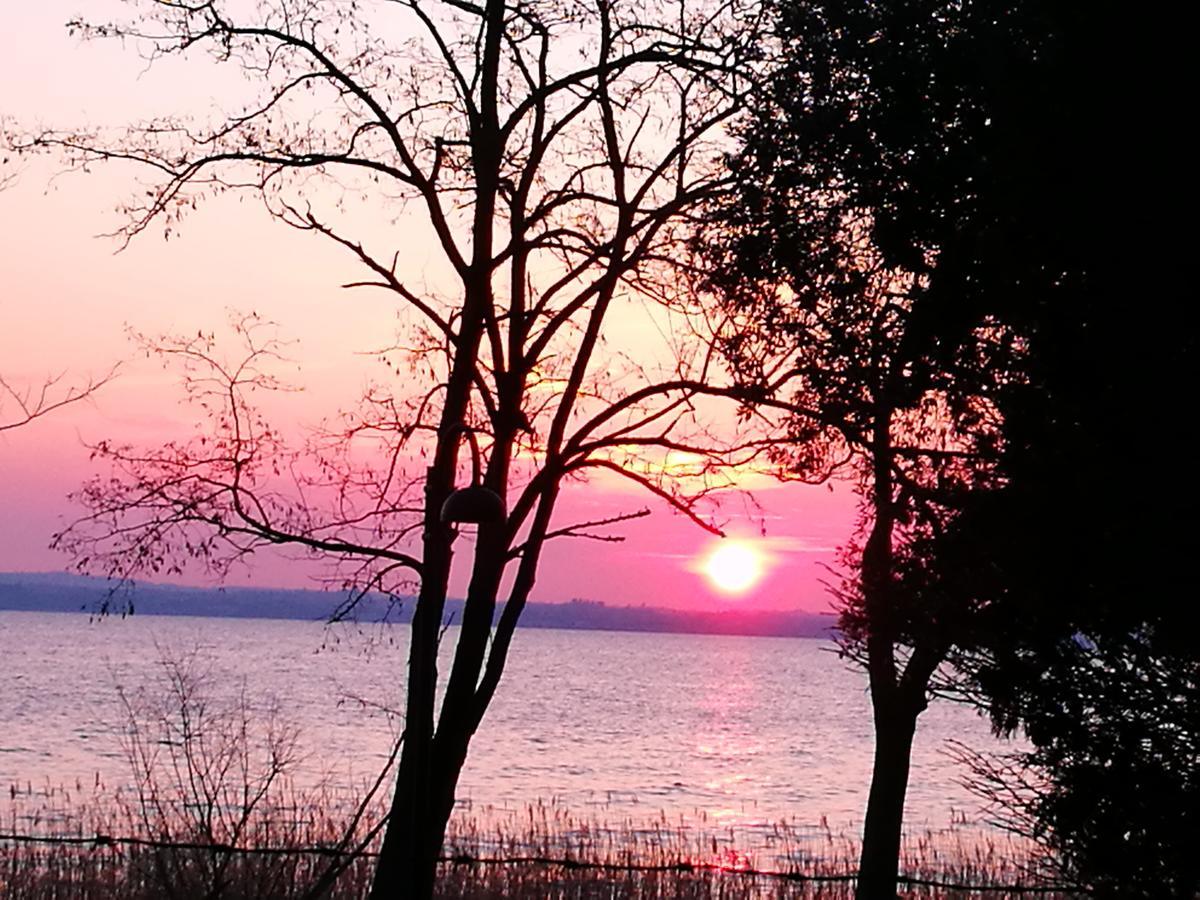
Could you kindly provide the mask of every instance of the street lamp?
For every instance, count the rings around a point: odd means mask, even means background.
[[[502,498],[494,491],[482,484],[480,453],[474,430],[464,423],[454,427],[455,432],[466,434],[471,448],[472,464],[472,480],[470,485],[452,491],[443,503],[440,513],[441,521],[446,524],[474,524],[497,523],[505,520],[506,514]]]

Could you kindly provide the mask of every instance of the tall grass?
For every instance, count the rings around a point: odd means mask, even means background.
[[[450,860],[442,866],[443,897],[584,898],[597,897],[628,898],[851,898],[858,855],[857,838],[824,825],[817,829],[780,822],[758,837],[754,846],[740,846],[733,831],[704,830],[663,816],[655,822],[605,821],[601,814],[585,819],[556,804],[534,803],[518,811],[472,810],[454,819],[446,847]],[[901,891],[904,897],[979,897],[981,892],[946,885],[1038,885],[1041,896],[1071,896],[1066,892],[1045,890],[1047,866],[1026,844],[967,828],[908,835],[901,865],[906,877],[939,885],[909,884]],[[1024,896],[1019,890],[986,892],[991,897]]]
[[[326,792],[300,793],[285,783],[261,803],[234,840],[217,840],[190,815],[164,826],[162,821],[146,814],[140,797],[130,790],[84,792],[86,798],[73,802],[71,792],[62,789],[10,790],[0,829],[5,835],[65,839],[33,841],[0,838],[0,897],[16,900],[75,900],[178,898],[225,898],[229,900],[304,898],[335,863],[346,866],[324,897],[343,898],[364,897],[374,862],[369,856],[353,858],[295,850],[337,849],[347,832],[351,812],[344,801]]]
[[[730,833],[706,832],[662,818],[652,823],[605,822],[600,815],[582,819],[556,803],[534,803],[520,810],[461,809],[452,821],[438,884],[438,897],[573,900],[597,898],[663,899],[852,898],[856,843],[853,837],[824,828],[815,833],[782,822],[770,830],[762,848],[740,848]],[[47,835],[78,839],[83,843],[31,843],[0,839],[0,896],[17,900],[150,900],[154,898],[246,900],[296,900],[310,896],[320,881],[329,883],[321,895],[333,898],[365,898],[373,866],[372,849],[353,860],[311,851],[342,846],[354,810],[331,793],[283,793],[231,849],[160,846],[126,792],[80,801],[70,790],[10,789],[0,831],[10,834]],[[1038,884],[1038,862],[1019,845],[952,830],[909,835],[901,868],[906,876],[948,885]],[[903,886],[901,897],[980,897],[979,890],[917,884]],[[380,798],[355,829],[360,838],[384,810]],[[93,842],[96,835],[129,838],[146,843]],[[177,843],[197,837],[181,824],[174,833]],[[996,898],[1028,896],[1012,889],[985,893]],[[1041,897],[1068,897],[1069,892],[1042,892]]]

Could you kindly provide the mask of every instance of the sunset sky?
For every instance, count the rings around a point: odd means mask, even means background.
[[[190,436],[196,413],[181,404],[174,378],[155,362],[138,358],[126,335],[128,327],[150,334],[220,330],[229,310],[253,311],[279,324],[301,368],[291,376],[304,388],[272,408],[272,418],[285,432],[297,434],[348,407],[383,369],[367,352],[389,343],[395,327],[395,300],[384,293],[346,292],[337,286],[359,274],[349,259],[321,240],[279,226],[253,203],[227,199],[209,203],[187,220],[180,235],[165,243],[159,230],[143,235],[121,254],[114,240],[98,236],[119,224],[113,207],[137,188],[136,172],[116,165],[57,178],[53,163],[37,161],[0,170],[17,173],[17,182],[0,194],[0,373],[13,384],[38,385],[47,375],[65,373],[64,384],[80,383],[122,361],[120,375],[87,405],[77,405],[23,429],[0,435],[0,571],[61,569],[67,560],[46,548],[52,532],[73,510],[65,496],[94,470],[84,443],[104,438],[144,445]],[[578,596],[613,603],[712,608],[740,604],[757,607],[823,609],[830,603],[822,584],[834,547],[848,537],[855,503],[849,488],[783,486],[757,479],[754,486],[762,521],[738,497],[729,497],[720,514],[731,534],[746,538],[763,577],[748,588],[734,572],[722,579],[708,563],[715,539],[631,489],[604,482],[569,489],[563,510],[612,513],[651,505],[654,516],[626,525],[624,544],[556,541],[546,554],[533,600],[559,601]],[[114,44],[83,44],[68,36],[62,24],[82,9],[96,21],[120,5],[103,0],[49,0],[5,10],[7,28],[0,37],[0,114],[31,126],[119,125],[156,112],[205,111],[238,86],[196,77],[168,65],[147,75],[137,55]],[[434,265],[432,248],[401,219],[376,239],[405,250],[401,265],[423,275]],[[305,587],[311,571],[265,557],[236,576],[240,583]],[[632,355],[638,355],[638,328],[632,323],[614,333]]]

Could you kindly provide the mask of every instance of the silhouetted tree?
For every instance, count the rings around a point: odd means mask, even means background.
[[[762,395],[786,400],[797,408],[789,427],[800,448],[789,464],[804,469],[852,460],[863,498],[860,535],[843,554],[848,576],[839,591],[846,649],[868,669],[877,747],[864,827],[857,895],[867,898],[894,896],[912,737],[939,670],[955,647],[973,639],[974,598],[951,590],[936,549],[972,497],[993,492],[1004,483],[999,461],[1004,438],[999,396],[1010,384],[1023,382],[1028,336],[1022,306],[1036,301],[1021,285],[1025,274],[1038,271],[1044,256],[1028,250],[1005,209],[1008,171],[993,168],[1005,155],[1030,153],[999,120],[1010,114],[1009,81],[1032,78],[1041,49],[1029,11],[1015,5],[918,2],[891,4],[772,3],[776,65],[769,87],[742,134],[743,150],[730,161],[739,185],[738,199],[719,206],[720,229],[707,246],[720,271],[713,283],[743,327],[731,328],[725,354]]]
[[[1026,269],[1024,290],[1038,301],[1023,308],[1028,338],[1024,383],[1009,386],[999,400],[1005,416],[1004,490],[981,500],[939,547],[955,590],[1002,614],[979,617],[976,639],[955,661],[966,689],[1003,731],[1024,730],[1033,748],[1020,756],[1017,777],[1030,776],[1040,787],[1019,800],[1029,831],[1053,849],[1066,878],[1108,897],[1192,897],[1200,886],[1194,848],[1200,840],[1197,793],[1200,776],[1200,656],[1193,642],[1198,618],[1177,587],[1191,581],[1191,534],[1178,524],[1193,519],[1199,500],[1193,480],[1162,475],[1167,448],[1187,445],[1194,426],[1179,404],[1197,369],[1197,321],[1189,295],[1185,233],[1161,224],[1190,215],[1192,199],[1168,186],[1187,182],[1173,138],[1183,86],[1180,49],[1164,34],[1130,18],[1114,3],[1078,11],[1069,4],[1048,4],[1040,9],[1042,57],[1034,79],[1013,82],[1008,142],[1038,151],[995,160],[1009,184],[1028,186],[1003,197],[1013,228],[1041,253],[1044,274]]]
[[[991,660],[983,673],[976,671],[984,705],[1011,728],[1021,727],[1029,738],[1030,749],[1002,757],[960,750],[971,770],[968,785],[987,802],[993,821],[1050,849],[1049,857],[1065,883],[1101,897],[1194,897],[1200,888],[1200,865],[1194,855],[1200,835],[1200,666],[1192,645],[1194,630],[1125,601],[1133,610],[1124,615],[1109,608],[1105,625],[1093,620],[1074,633],[1010,642],[1016,651]]]
[[[1177,411],[1177,392],[1195,372],[1194,324],[1140,342],[1122,301],[1158,283],[1157,298],[1181,295],[1182,273],[1121,272],[1124,255],[1084,260],[1089,278],[1042,312],[1029,346],[1029,381],[1005,400],[1005,488],[968,506],[937,547],[946,591],[970,598],[976,607],[975,635],[952,655],[962,690],[991,715],[998,731],[1024,731],[1032,748],[1001,769],[976,758],[977,786],[1025,833],[1050,848],[1064,878],[1104,897],[1192,897],[1200,887],[1194,848],[1200,840],[1200,657],[1194,641],[1198,617],[1177,586],[1190,578],[1188,534],[1178,526],[1197,509],[1196,488],[1185,480],[1154,484],[1163,447],[1186,443],[1190,425]],[[1152,425],[1154,437],[1142,444],[1129,435]],[[1172,321],[1183,326],[1188,314],[1181,311]],[[1028,780],[1037,790],[1013,790]]]
[[[1098,773],[1108,773],[1108,811],[1169,785],[1187,794],[1196,774],[1191,723],[1196,657],[1162,641],[1185,621],[1171,593],[1138,562],[1179,544],[1170,524],[1194,515],[1194,492],[1148,491],[1141,481],[1165,446],[1186,446],[1177,395],[1194,357],[1195,328],[1181,303],[1179,234],[1161,225],[1184,211],[1172,206],[1169,130],[1180,79],[1167,60],[1179,58],[1145,39],[1116,5],[917,2],[888,4],[774,3],[779,68],[733,162],[742,198],[720,210],[731,232],[714,247],[726,275],[717,281],[732,306],[764,332],[730,339],[731,357],[765,394],[800,399],[798,466],[829,463],[827,447],[857,440],[864,495],[865,545],[850,549],[851,578],[843,621],[850,639],[863,642],[876,714],[877,754],[864,834],[859,896],[893,896],[911,721],[924,703],[938,659],[956,662],[958,675],[942,686],[981,701],[1004,731],[1023,725],[1036,748],[1029,760],[1046,779],[1035,811],[1075,873],[1118,852],[1158,847],[1159,873],[1179,860],[1172,828],[1189,840],[1195,821],[1130,805],[1127,835],[1122,814],[1094,816]],[[948,400],[974,398],[991,417],[990,442],[974,445],[976,467],[954,495],[904,497],[902,471],[890,461],[882,421],[899,424],[889,443],[900,446],[907,421],[888,418],[939,383]],[[858,242],[902,285],[903,328],[873,346],[847,340],[874,309],[901,318],[853,247]],[[932,419],[968,435],[978,431],[949,401]],[[892,398],[864,418],[865,400]],[[1134,890],[1122,875],[1108,882],[1111,890]],[[1132,313],[1137,302],[1156,305],[1152,316]],[[982,346],[998,350],[977,368]]]
[[[468,746],[497,687],[547,539],[589,535],[643,511],[581,524],[553,518],[563,482],[600,470],[632,481],[707,528],[696,506],[718,466],[759,454],[760,444],[719,442],[700,428],[692,397],[715,392],[705,351],[683,352],[660,372],[602,351],[606,321],[623,303],[672,292],[688,212],[727,184],[715,148],[721,125],[739,110],[748,70],[744,34],[757,11],[734,0],[707,5],[413,0],[379,5],[281,0],[253,5],[172,1],[129,4],[139,12],[128,23],[71,25],[81,35],[135,43],[150,60],[203,54],[240,70],[260,96],[213,126],[176,118],[142,123],[114,133],[46,131],[15,140],[19,150],[51,152],[82,168],[109,161],[134,162],[153,183],[126,206],[125,241],[157,223],[169,234],[202,197],[249,191],[284,223],[334,241],[367,270],[362,286],[390,291],[415,322],[405,339],[399,389],[373,391],[366,412],[350,418],[311,475],[252,408],[251,393],[278,386],[270,366],[282,349],[259,322],[238,323],[247,354],[226,365],[209,337],[151,341],[153,349],[185,367],[192,395],[213,410],[213,427],[192,442],[144,452],[105,443],[97,449],[118,471],[83,491],[89,514],[59,539],[80,563],[119,575],[175,569],[196,560],[219,570],[266,545],[294,546],[360,566],[350,576],[358,591],[416,582],[402,754],[372,897],[427,896]],[[457,527],[442,510],[465,496],[455,490],[460,443],[482,438],[467,517],[482,518],[470,554],[472,575],[441,709],[435,703],[438,646]],[[423,291],[405,269],[403,235],[359,236],[341,208],[355,199],[386,212],[417,208],[446,264],[446,291]],[[363,469],[350,446],[376,440],[382,464]],[[672,483],[664,463],[668,452],[685,452],[691,463],[669,467],[688,478]],[[502,613],[492,630],[505,573],[512,578]]]

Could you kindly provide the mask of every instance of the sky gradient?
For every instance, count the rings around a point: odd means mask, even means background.
[[[189,437],[196,413],[181,404],[175,377],[140,356],[126,334],[129,328],[150,334],[220,330],[230,310],[253,311],[279,324],[300,367],[289,376],[304,389],[272,404],[271,418],[286,434],[299,435],[351,405],[383,370],[367,352],[387,344],[395,331],[396,303],[384,292],[347,292],[337,286],[359,274],[349,258],[326,243],[280,226],[252,203],[225,198],[204,205],[169,242],[157,230],[145,233],[120,254],[115,240],[98,236],[118,226],[117,204],[137,188],[136,172],[116,165],[56,178],[53,164],[37,161],[19,166],[16,182],[0,194],[0,371],[11,383],[35,385],[48,375],[66,373],[65,383],[79,383],[121,361],[121,374],[92,400],[0,437],[0,571],[57,570],[67,561],[47,548],[52,532],[76,511],[65,496],[96,470],[85,445],[103,438],[144,446]],[[607,514],[651,506],[654,516],[624,525],[625,543],[553,542],[545,555],[533,600],[554,601],[580,597],[619,604],[825,609],[830,602],[821,582],[853,523],[854,497],[845,485],[832,490],[756,480],[753,488],[762,512],[751,513],[737,496],[728,498],[720,513],[731,534],[753,539],[766,559],[765,576],[741,598],[719,592],[700,571],[714,538],[631,489],[604,481],[569,488],[563,510]],[[135,54],[110,44],[82,44],[69,36],[62,24],[83,7],[96,20],[120,4],[51,1],[6,11],[0,50],[0,84],[6,85],[2,114],[32,126],[118,125],[156,112],[205,111],[236,86],[163,69],[146,73]],[[405,270],[436,279],[434,250],[403,219],[377,225],[379,242],[405,248]],[[240,582],[271,586],[308,586],[313,570],[266,556],[235,576]],[[636,358],[639,351],[639,324],[617,322],[612,337]]]

